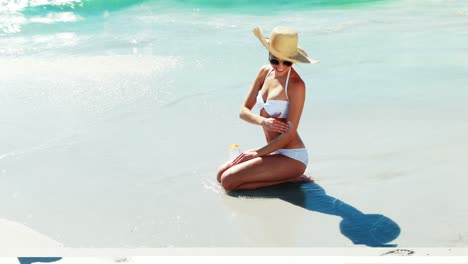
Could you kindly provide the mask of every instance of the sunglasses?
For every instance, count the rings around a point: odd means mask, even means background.
[[[292,66],[293,63],[289,61],[282,61],[279,60],[275,58],[270,58],[270,63],[273,65],[279,65],[281,61],[282,62],[283,64],[284,65],[289,67]]]

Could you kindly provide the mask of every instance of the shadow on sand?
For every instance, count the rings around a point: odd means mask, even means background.
[[[49,263],[58,261],[62,259],[61,257],[18,257],[20,264],[24,264],[41,263]]]
[[[400,226],[386,216],[378,214],[365,214],[353,207],[336,198],[329,196],[322,187],[315,183],[310,182],[308,183],[286,183],[270,187],[267,187],[255,190],[251,190],[231,191],[226,194],[236,197],[263,198],[277,198],[301,207],[308,210],[341,217],[340,228],[341,233],[348,238],[355,244],[366,245],[372,247],[395,247],[398,245],[392,244],[387,244],[399,236],[400,232]]]

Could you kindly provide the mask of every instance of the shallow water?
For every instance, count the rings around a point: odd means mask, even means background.
[[[467,199],[463,186],[468,169],[463,159],[466,155],[467,110],[468,8],[466,1],[297,1],[293,4],[283,1],[233,1],[227,6],[221,1],[0,1],[0,193],[4,202],[1,217],[23,223],[71,247],[262,246],[350,246],[354,244],[337,228],[341,218],[311,212],[276,199],[249,200],[227,197],[214,180],[215,169],[227,156],[227,146],[235,142],[245,149],[264,144],[260,129],[238,120],[238,110],[258,70],[268,55],[250,31],[255,25],[261,26],[267,34],[275,25],[288,25],[299,30],[301,46],[321,64],[295,66],[307,84],[308,91],[300,131],[311,156],[308,171],[329,194],[364,212],[382,214],[397,222],[403,233],[392,243],[405,246],[465,246],[468,232],[463,223],[468,211],[460,202]],[[323,228],[299,227],[283,230],[284,220],[292,226],[297,222],[312,222]],[[277,211],[292,218],[270,219]]]

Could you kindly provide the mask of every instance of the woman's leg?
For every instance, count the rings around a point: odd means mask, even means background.
[[[217,181],[221,183],[221,177],[224,172],[231,167],[231,162],[233,161],[229,161],[219,167],[218,169],[217,176]]]
[[[252,189],[269,186],[290,181],[294,181],[303,174],[307,166],[301,162],[279,154],[256,158],[228,168],[221,173],[220,177],[220,181],[223,187],[227,190]]]
[[[229,161],[225,163],[218,168],[217,177],[218,182],[222,183],[221,182],[221,175],[228,169],[232,166],[231,164],[232,160],[229,160]],[[254,151],[258,149],[259,148],[255,148],[248,150],[249,151]]]

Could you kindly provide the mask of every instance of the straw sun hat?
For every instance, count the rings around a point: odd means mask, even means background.
[[[270,38],[265,38],[260,28],[256,26],[253,30],[254,35],[258,38],[268,51],[281,60],[288,61],[295,63],[307,63],[314,64],[319,62],[310,58],[305,51],[298,47],[298,35],[296,31],[290,28],[286,27],[276,27],[272,30]]]

